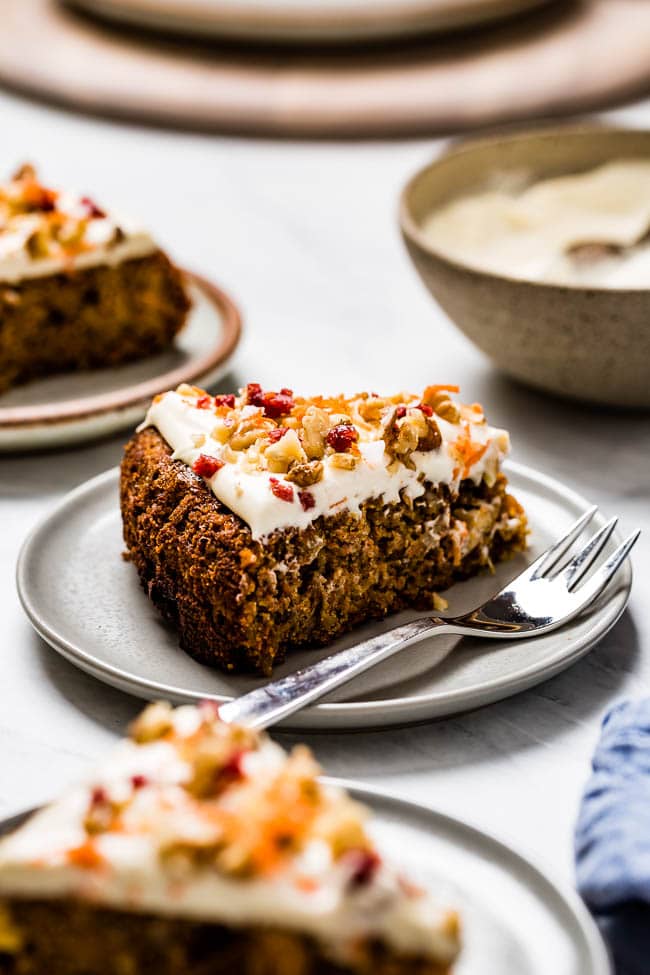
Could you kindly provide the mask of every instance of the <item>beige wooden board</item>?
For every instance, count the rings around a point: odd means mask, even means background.
[[[10,86],[81,110],[210,130],[297,136],[402,136],[465,129],[509,120],[570,113],[604,106],[650,87],[650,4],[640,0],[568,0],[504,25],[480,28],[467,35],[455,35],[390,46],[326,50],[220,46],[196,42],[172,42],[161,37],[116,29],[73,12],[54,0],[3,0],[3,21],[0,33],[0,79]]]
[[[229,37],[267,41],[271,38],[290,42],[319,41],[334,42],[405,36],[428,32],[443,31],[503,18],[553,0],[68,0],[74,6],[119,22],[200,36]]]

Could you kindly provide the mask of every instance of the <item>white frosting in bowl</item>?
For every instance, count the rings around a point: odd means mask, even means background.
[[[425,237],[441,253],[459,262],[484,271],[521,279],[576,286],[615,288],[650,288],[650,241],[645,239],[650,231],[650,160],[631,159],[614,161],[590,171],[541,180],[516,190],[498,186],[456,199],[432,212],[421,227]]]

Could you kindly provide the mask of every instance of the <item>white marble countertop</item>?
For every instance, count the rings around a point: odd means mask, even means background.
[[[567,672],[525,694],[468,715],[424,726],[366,734],[314,736],[308,739],[329,773],[359,779],[435,806],[481,826],[541,860],[567,879],[572,877],[572,825],[602,714],[617,699],[646,692],[650,679],[650,417],[590,409],[545,398],[501,379],[433,304],[407,260],[396,226],[396,197],[406,177],[442,147],[440,141],[335,144],[256,141],[167,132],[82,118],[0,93],[3,133],[0,172],[7,175],[23,159],[37,162],[48,180],[74,186],[141,216],[182,263],[222,283],[242,304],[247,330],[235,370],[222,385],[225,391],[247,380],[311,390],[419,388],[431,381],[459,381],[469,400],[482,400],[492,421],[512,430],[513,457],[559,478],[621,519],[622,530],[646,529],[635,551],[636,578],[629,610],[598,648]],[[34,523],[70,488],[118,462],[123,436],[96,445],[63,452],[0,459],[0,610],[3,622],[0,688],[0,816],[46,799],[102,754],[140,707],[140,702],[94,681],[63,661],[32,632],[15,594],[14,567],[20,544]],[[634,125],[650,124],[650,103],[610,114]]]

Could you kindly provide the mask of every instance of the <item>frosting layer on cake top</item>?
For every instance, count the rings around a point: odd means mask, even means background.
[[[459,917],[384,862],[367,829],[367,810],[340,789],[319,780],[319,769],[307,748],[299,746],[288,755],[264,734],[220,722],[216,706],[209,703],[175,709],[165,704],[150,705],[133,725],[130,736],[88,780],[40,812],[0,844],[0,897],[72,897],[119,909],[233,925],[288,928],[317,938],[334,959],[346,959],[365,939],[380,939],[400,951],[452,962],[459,950]]]
[[[115,265],[124,261],[148,255],[157,249],[157,245],[146,230],[129,219],[108,214],[90,198],[47,188],[39,181],[33,167],[26,165],[21,168],[9,182],[0,186],[0,282],[18,283],[22,280],[101,265]]]
[[[462,480],[495,482],[501,461],[509,449],[508,432],[489,427],[479,404],[466,405],[456,402],[457,386],[428,386],[421,396],[405,393],[389,396],[368,393],[346,396],[304,398],[294,395],[293,390],[267,391],[252,382],[238,395],[210,396],[201,389],[185,385],[156,397],[141,428],[154,426],[171,446],[174,458],[182,461],[204,478],[217,498],[249,525],[254,539],[290,527],[305,528],[318,518],[348,511],[358,514],[364,501],[380,497],[387,505],[405,498],[413,502],[431,485],[445,484],[456,492]]]

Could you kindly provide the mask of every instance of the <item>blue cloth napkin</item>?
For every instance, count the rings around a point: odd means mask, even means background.
[[[584,793],[576,829],[575,844],[578,889],[595,917],[604,936],[610,946],[618,975],[650,975],[650,699],[618,704],[605,716],[600,739],[592,761],[593,770]]]

